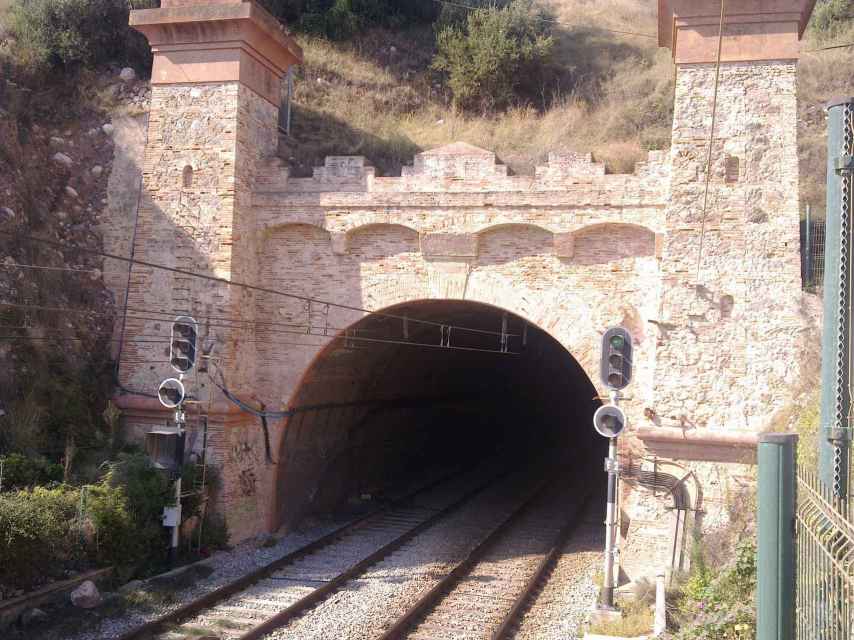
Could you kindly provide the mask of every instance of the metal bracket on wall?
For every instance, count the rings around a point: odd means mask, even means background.
[[[836,158],[834,164],[835,171],[838,175],[854,173],[854,156],[850,155],[844,155]]]

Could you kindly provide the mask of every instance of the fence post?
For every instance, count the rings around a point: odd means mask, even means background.
[[[851,403],[849,365],[852,356],[850,327],[851,303],[849,297],[854,277],[852,262],[854,255],[854,216],[851,193],[854,165],[854,97],[828,103],[827,200],[825,236],[824,309],[822,345],[821,400],[821,430],[819,440],[819,477],[824,486],[830,489],[834,498],[847,498],[849,453],[851,434],[849,415]]]
[[[795,496],[796,487],[795,452],[798,436],[794,434],[769,433],[759,435],[758,456],[759,477],[758,482],[758,574],[757,603],[758,615],[757,640],[794,640],[795,553],[794,540]]]

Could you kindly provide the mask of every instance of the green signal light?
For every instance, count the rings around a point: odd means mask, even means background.
[[[624,348],[625,344],[625,338],[621,335],[615,335],[610,338],[610,345],[616,349],[620,349]]]

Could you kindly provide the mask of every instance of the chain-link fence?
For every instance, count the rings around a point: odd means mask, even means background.
[[[822,288],[824,275],[825,253],[825,222],[821,220],[801,220],[801,262],[802,284],[803,289],[814,292]]]

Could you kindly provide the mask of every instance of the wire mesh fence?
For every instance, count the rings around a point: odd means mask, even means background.
[[[849,501],[833,497],[831,491],[820,483],[815,475],[804,471],[798,471],[798,500],[796,520],[797,554],[796,621],[796,636],[798,640],[848,640],[854,632],[854,550],[854,524]]]
[[[822,287],[823,282],[825,258],[825,222],[821,220],[801,220],[801,260],[802,286],[805,291],[816,291]]]

